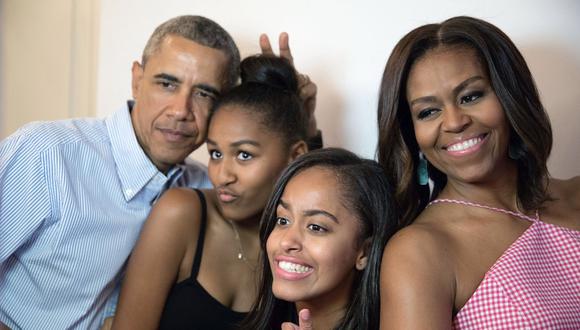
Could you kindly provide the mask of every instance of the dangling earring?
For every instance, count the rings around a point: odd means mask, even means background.
[[[427,185],[429,180],[428,167],[427,162],[422,152],[419,152],[419,163],[417,167],[417,175],[418,183],[421,185]]]

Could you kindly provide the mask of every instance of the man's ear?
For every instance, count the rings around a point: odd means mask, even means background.
[[[371,238],[367,238],[361,245],[361,246],[356,259],[355,268],[360,271],[364,270],[366,268],[368,261],[368,255],[370,246]]]
[[[132,65],[132,95],[134,100],[136,100],[142,81],[144,70],[143,66],[137,61],[134,61]]]
[[[308,147],[305,141],[301,140],[291,146],[290,151],[290,157],[289,162],[293,161],[295,159],[299,156],[307,152],[308,152]]]

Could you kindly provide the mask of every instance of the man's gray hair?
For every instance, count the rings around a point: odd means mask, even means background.
[[[227,89],[231,88],[237,83],[239,75],[240,53],[233,39],[228,32],[215,22],[203,16],[185,15],[173,18],[163,23],[157,27],[149,39],[142,54],[142,65],[145,66],[149,57],[158,51],[165,37],[169,35],[174,35],[188,39],[204,46],[219,50],[224,52],[228,59],[227,78]]]

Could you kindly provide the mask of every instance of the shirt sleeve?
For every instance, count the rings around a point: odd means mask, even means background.
[[[41,153],[36,145],[41,144],[41,137],[35,138],[31,129],[22,129],[0,143],[0,266],[39,229],[45,219],[49,218],[51,213],[50,200],[45,174],[45,168]]]
[[[188,187],[196,189],[210,189],[213,187],[209,178],[207,170],[207,166],[196,160],[190,157],[185,159],[184,164],[179,165],[181,171],[171,185],[171,187]]]

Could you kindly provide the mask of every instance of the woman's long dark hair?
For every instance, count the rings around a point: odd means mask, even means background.
[[[382,169],[377,162],[361,158],[346,150],[335,148],[329,148],[312,151],[299,157],[284,171],[277,183],[263,213],[260,229],[262,269],[259,297],[242,325],[243,329],[280,329],[281,323],[280,316],[294,313],[294,304],[277,299],[272,293],[272,274],[266,252],[266,242],[276,223],[276,210],[288,182],[299,173],[309,168],[320,167],[327,169],[336,174],[340,187],[342,200],[355,214],[362,228],[360,242],[369,241],[368,250],[368,261],[364,270],[358,272],[352,287],[352,296],[348,303],[344,317],[336,327],[338,329],[379,329],[380,301],[379,292],[380,266],[383,250],[388,238],[393,234],[396,227],[396,217],[395,210],[391,205],[391,193],[387,179]]]
[[[422,26],[405,35],[397,44],[388,60],[383,76],[380,91],[378,111],[378,124],[379,138],[377,152],[379,162],[389,177],[389,181],[395,188],[395,198],[400,215],[399,228],[410,224],[425,207],[431,197],[436,196],[446,183],[446,175],[429,164],[429,174],[434,183],[434,192],[430,195],[428,186],[420,186],[416,176],[419,159],[419,148],[417,144],[406,95],[406,88],[409,72],[414,63],[430,50],[442,47],[460,47],[473,49],[487,72],[493,88],[503,108],[510,126],[510,156],[516,161],[518,170],[517,188],[518,204],[525,210],[537,209],[547,198],[547,182],[549,175],[547,168],[547,161],[552,145],[552,133],[549,119],[540,100],[533,78],[523,57],[508,36],[495,26],[482,20],[470,17],[461,16],[451,18],[440,24],[430,24]]]

